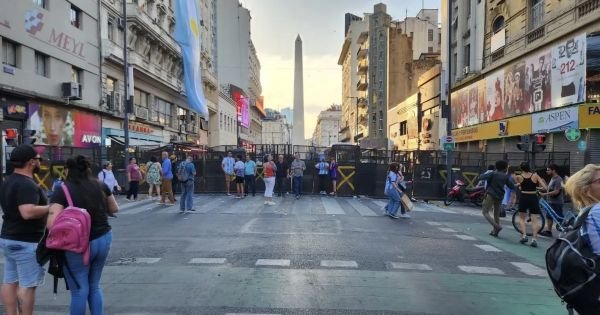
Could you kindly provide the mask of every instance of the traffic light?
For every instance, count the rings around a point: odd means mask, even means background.
[[[528,152],[530,147],[530,136],[528,135],[523,135],[520,137],[520,141],[521,142],[517,143],[517,148],[521,151],[523,151]]]
[[[34,137],[36,133],[36,130],[26,129],[23,130],[22,140],[22,144],[27,144],[32,145],[36,142],[37,138]]]
[[[532,145],[532,151],[535,152],[542,152],[544,151],[546,147],[545,143],[546,139],[546,135],[540,134],[536,134],[535,137],[535,141]]]
[[[5,137],[6,144],[9,146],[17,146],[18,133],[18,129],[14,128],[8,128],[10,129],[5,129],[3,133]]]

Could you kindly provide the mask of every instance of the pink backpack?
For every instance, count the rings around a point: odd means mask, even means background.
[[[63,183],[61,186],[69,205],[56,217],[53,224],[49,229],[46,245],[47,248],[52,249],[63,250],[83,254],[83,261],[84,265],[89,265],[90,255],[89,241],[91,228],[91,218],[86,209],[79,208],[74,206],[67,186]]]

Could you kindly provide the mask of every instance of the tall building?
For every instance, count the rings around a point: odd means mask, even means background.
[[[555,159],[562,152],[564,157],[569,157],[571,171],[577,170],[587,163],[600,161],[600,109],[597,104],[600,100],[597,65],[592,60],[600,51],[600,21],[599,17],[600,8],[595,1],[527,0],[487,1],[483,16],[475,13],[478,7],[464,6],[463,0],[454,0],[449,7],[443,7],[443,36],[449,28],[462,28],[466,32],[454,31],[450,43],[456,43],[457,50],[450,61],[445,58],[444,69],[448,69],[448,61],[457,72],[451,71],[458,82],[453,86],[451,96],[452,132],[460,151],[493,152],[514,152],[526,147],[538,152],[554,152]],[[469,16],[485,17],[482,61],[474,60],[469,56],[470,65],[477,66],[481,63],[481,73],[461,78],[461,60],[467,61],[466,53],[459,57],[461,49],[457,41],[465,40],[464,34],[476,35],[472,20],[461,18]],[[456,18],[449,21],[446,16],[449,8]],[[535,139],[541,143],[532,145],[528,138]],[[540,163],[532,153],[528,157]],[[448,44],[448,37],[442,40]]]
[[[292,132],[291,125],[287,121],[284,115],[277,111],[272,109],[266,109],[266,115],[262,123],[262,144],[291,144],[292,140]]]
[[[419,60],[422,54],[433,53],[440,53],[441,37],[441,29],[438,23],[438,9],[423,9],[414,17],[406,17],[404,21],[399,22],[397,28],[403,30],[403,33],[413,39],[412,46],[414,60]],[[469,1],[465,0],[466,3],[469,2],[475,3],[475,1]]]
[[[293,121],[293,109],[290,107],[286,107],[280,110],[281,114],[286,117],[285,118],[288,124],[291,125],[292,125]]]
[[[319,112],[317,123],[313,132],[312,141],[312,145],[319,147],[330,147],[331,145],[339,143],[339,135],[341,116],[342,114],[340,105],[332,105],[326,110]]]

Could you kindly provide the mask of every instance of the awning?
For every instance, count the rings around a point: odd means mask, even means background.
[[[130,137],[129,141],[129,145],[132,146],[159,146],[162,144],[159,142],[143,139],[134,138]],[[111,140],[116,142],[121,145],[124,145],[125,141],[125,140],[123,136],[118,136],[111,135],[107,136],[112,139]]]

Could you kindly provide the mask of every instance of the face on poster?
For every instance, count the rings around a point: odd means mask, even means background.
[[[486,78],[486,96],[485,107],[487,115],[487,121],[499,120],[505,117],[504,112],[504,72],[501,70],[494,73],[490,76]]]
[[[551,108],[551,72],[550,66],[551,52],[549,49],[526,59],[526,107],[527,112],[531,112],[545,110]]]
[[[509,117],[529,112],[525,109],[524,101],[525,65],[525,62],[518,62],[509,66],[504,69],[504,113],[505,117]]]
[[[53,146],[95,147],[100,145],[101,139],[101,122],[99,116],[90,114],[75,110],[70,110],[60,107],[43,104],[29,104],[29,113],[28,128],[37,131],[36,135],[38,139],[36,143]]]
[[[586,62],[585,58],[586,54],[586,37],[585,33],[569,39],[553,47],[552,52],[552,68],[551,72],[552,92],[552,107],[559,107],[585,101]]]

